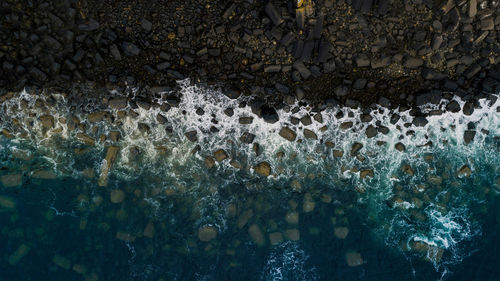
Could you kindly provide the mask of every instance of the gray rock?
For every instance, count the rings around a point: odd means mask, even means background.
[[[427,80],[438,81],[445,79],[447,76],[446,74],[438,71],[434,69],[427,68],[422,71],[422,77]]]
[[[145,31],[150,32],[152,29],[152,23],[146,19],[143,19],[141,23],[141,26]]]
[[[353,88],[356,89],[363,89],[365,86],[367,82],[367,79],[363,78],[360,78],[356,80],[355,81],[353,85]]]

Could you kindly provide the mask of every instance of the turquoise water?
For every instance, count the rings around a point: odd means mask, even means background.
[[[126,108],[124,114],[106,107],[89,98],[87,107],[72,107],[63,93],[33,93],[28,90],[16,94],[0,106],[0,128],[6,129],[0,139],[0,247],[1,253],[0,280],[497,280],[499,272],[500,115],[498,99],[483,100],[471,116],[460,113],[446,113],[429,117],[426,127],[414,127],[409,112],[399,112],[399,120],[391,122],[392,111],[379,107],[368,114],[345,108],[326,109],[306,127],[288,121],[311,113],[310,108],[296,104],[278,110],[280,122],[268,124],[256,117],[242,99],[229,100],[217,90],[190,85],[188,81],[181,81],[180,104],[165,112],[161,106],[169,92],[159,95],[152,109]],[[283,125],[297,131],[297,140],[291,143],[278,134]],[[363,131],[370,125],[388,128],[369,139]],[[89,121],[88,112],[107,111],[112,117]],[[261,176],[255,168],[264,161],[270,165],[270,176]],[[252,145],[242,142],[240,137],[245,131],[255,135]],[[463,136],[466,129],[476,131],[473,141],[466,145]],[[224,149],[227,159],[216,161],[214,152]],[[444,103],[421,108],[428,112],[445,107]],[[304,138],[303,128],[311,130],[318,139]],[[197,142],[190,142],[184,133],[196,131]],[[254,117],[251,124],[239,124],[239,117]],[[120,140],[111,140],[110,131],[120,131]],[[168,121],[162,124],[157,117],[160,112]],[[234,114],[230,117],[223,111],[232,107]],[[77,133],[85,133],[95,140],[84,139]],[[358,152],[352,153],[352,147],[362,144]],[[53,116],[48,127],[44,116]],[[195,113],[200,106],[204,115]]]

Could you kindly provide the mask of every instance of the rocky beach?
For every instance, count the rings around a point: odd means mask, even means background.
[[[184,1],[22,1],[6,0],[0,4],[0,223],[1,251],[0,280],[446,280],[496,280],[498,274],[500,183],[500,2],[476,0],[448,1],[412,0]]]

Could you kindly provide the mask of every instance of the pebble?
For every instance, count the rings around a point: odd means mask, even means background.
[[[258,163],[255,167],[255,172],[260,175],[262,176],[267,177],[271,174],[271,167],[269,163],[265,161]]]

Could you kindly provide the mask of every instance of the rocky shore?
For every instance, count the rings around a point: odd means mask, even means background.
[[[128,87],[139,88],[133,97],[141,102],[151,102],[156,93],[174,88],[178,80],[189,78],[195,83],[223,86],[227,95],[233,98],[243,95],[252,96],[252,102],[259,107],[266,105],[261,111],[264,116],[300,99],[319,110],[329,105],[341,104],[352,107],[369,107],[376,103],[389,107],[407,108],[458,95],[473,108],[478,106],[477,99],[500,90],[500,6],[497,2],[477,0],[447,1],[418,0],[406,1],[373,0],[233,1],[134,1],[56,0],[43,2],[7,0],[1,3],[0,36],[0,95],[28,86],[74,92],[75,87],[91,88],[96,95],[105,98],[109,90],[124,90]],[[414,116],[421,113],[414,109]]]

